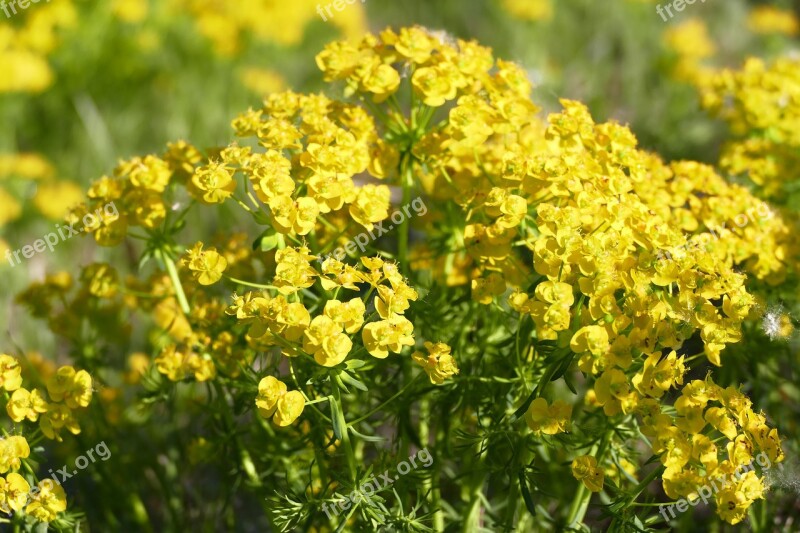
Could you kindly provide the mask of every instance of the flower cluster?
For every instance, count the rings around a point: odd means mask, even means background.
[[[330,258],[324,261],[318,273],[312,265],[315,256],[309,255],[308,248],[285,248],[276,254],[277,267],[273,285],[281,294],[272,296],[267,291],[260,294],[249,292],[242,296],[234,295],[234,302],[226,312],[249,326],[248,338],[263,344],[280,346],[288,357],[305,354],[313,358],[321,366],[332,367],[344,362],[353,349],[352,337],[360,332],[364,349],[372,356],[381,359],[385,358],[391,353],[400,353],[404,346],[414,346],[413,325],[404,315],[411,302],[417,299],[417,292],[408,285],[394,264],[378,258],[362,258],[363,270]],[[321,313],[313,317],[308,308],[299,301],[289,302],[284,295],[291,295],[318,283],[325,290],[365,292],[363,296],[345,300],[334,298],[326,302]],[[434,369],[439,367],[443,378],[455,372],[452,357],[447,353],[441,360],[433,362]],[[372,303],[377,320],[366,322],[366,302],[374,292]],[[367,285],[366,293],[359,285]]]
[[[643,432],[652,439],[655,453],[659,454],[666,469],[663,475],[663,486],[667,495],[674,499],[696,496],[698,488],[724,476],[731,477],[743,467],[751,464],[758,453],[764,453],[771,464],[782,461],[784,456],[776,429],[768,428],[764,415],[753,411],[749,399],[734,387],[723,388],[707,380],[693,380],[682,388],[681,395],[675,402],[677,416],[673,417],[654,410],[644,418]],[[763,497],[767,488],[764,479],[751,470],[743,476],[737,476],[737,483],[715,494],[717,509],[722,518],[733,525],[741,521],[747,516],[747,510],[754,501]]]
[[[41,431],[47,438],[61,441],[60,430],[65,429],[74,434],[80,433],[80,428],[73,412],[88,406],[92,395],[92,378],[85,370],[76,371],[72,366],[63,366],[47,379],[46,386],[50,400],[38,389],[29,390],[21,386],[20,369],[19,363],[10,356],[4,355],[0,358],[3,374],[3,387],[12,394],[6,405],[6,410],[10,418],[17,423],[26,420],[33,422],[38,420]]]
[[[0,386],[5,391],[12,393],[6,404],[6,410],[10,418],[17,423],[25,421],[39,421],[39,429],[47,438],[61,440],[59,432],[63,427],[76,435],[80,430],[72,411],[88,406],[92,393],[92,379],[85,370],[76,371],[72,366],[63,366],[46,379],[46,387],[51,401],[46,401],[44,394],[37,389],[30,391],[23,387],[22,368],[18,359],[6,354],[0,354]],[[0,510],[8,515],[19,513],[31,516],[40,522],[51,522],[66,509],[66,498],[63,488],[50,479],[42,479],[32,491],[29,479],[18,473],[22,468],[22,462],[29,459],[31,451],[28,440],[23,435],[6,435],[0,442],[0,473],[6,476],[0,478]],[[31,431],[30,436],[35,436],[35,432]]]
[[[769,64],[759,58],[749,58],[740,70],[723,69],[698,85],[703,105],[709,112],[720,117],[728,123],[735,138],[725,146],[719,165],[732,175],[744,175],[759,187],[762,196],[778,203],[783,203],[787,200],[786,186],[793,176],[792,170],[798,163],[797,149],[800,144],[800,135],[797,127],[800,122],[800,77],[797,60],[789,57],[778,59]]]
[[[529,492],[527,476],[534,459],[561,475],[569,463],[578,488],[570,513],[585,512],[590,497],[612,483],[621,496],[610,508],[630,507],[637,497],[622,496],[636,485],[637,440],[647,443],[663,465],[655,471],[669,498],[687,497],[706,480],[734,471],[762,451],[775,463],[784,457],[778,433],[740,390],[690,375],[730,368],[727,352],[753,323],[758,290],[781,283],[796,273],[792,220],[740,186],[728,183],[713,167],[690,161],[667,162],[640,148],[630,128],[613,122],[596,123],[583,103],[562,99],[562,109],[542,119],[530,95],[532,86],[523,67],[494,58],[490,49],[415,26],[329,44],[315,59],[326,80],[340,87],[346,98],[286,91],[272,95],[231,122],[238,141],[203,151],[184,141],[171,143],[163,154],[131,158],[90,186],[87,203],[72,211],[70,220],[113,200],[119,212],[88,229],[98,243],[140,253],[138,276],[121,277],[108,262],[84,266],[76,292],[68,274],[54,274],[28,288],[18,298],[55,331],[84,347],[83,358],[102,368],[112,366],[97,355],[136,327],[145,330],[123,380],[144,387],[143,405],[187,394],[190,403],[210,409],[220,445],[235,451],[236,469],[256,491],[276,476],[275,455],[293,449],[292,463],[331,474],[338,486],[356,486],[368,446],[391,433],[401,442],[448,442],[451,435],[480,445],[480,451],[469,509],[479,509],[485,465],[508,461],[509,490]],[[417,239],[407,219],[363,253],[318,260],[354,231],[370,230],[387,219],[398,196],[405,205],[415,194],[431,203],[430,215],[417,222],[426,239]],[[717,514],[730,523],[738,522],[767,487],[762,475],[752,471],[733,489],[717,494]],[[64,366],[46,383],[52,402],[68,410],[88,404],[88,375]],[[40,393],[24,391],[11,371],[9,414],[16,420],[46,418],[51,408]],[[792,133],[788,113],[769,120],[765,137],[789,144]],[[276,507],[298,523],[312,519],[288,500]],[[306,498],[327,498],[328,481],[310,480]],[[216,237],[202,234],[196,220],[226,228]],[[417,498],[422,507],[440,496],[439,487]],[[257,415],[257,424],[239,425],[247,410]],[[697,68],[704,50],[682,50],[698,54],[686,70]],[[749,108],[735,120],[754,121]],[[446,478],[446,467],[424,482]],[[372,527],[392,519],[377,517]]]

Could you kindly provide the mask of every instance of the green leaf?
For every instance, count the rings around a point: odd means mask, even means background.
[[[526,507],[532,516],[536,516],[535,504],[533,498],[526,481],[525,476],[525,469],[519,469],[518,476],[520,487],[525,504]]]
[[[269,251],[279,246],[282,241],[282,236],[276,232],[274,228],[270,227],[263,232],[259,237],[257,237],[253,243],[253,250]]]
[[[572,382],[573,378],[570,374],[565,374],[564,377],[564,381],[567,386],[572,393],[576,395],[578,394],[575,386]]]
[[[346,386],[341,376],[345,372],[339,369],[335,369],[331,375],[332,379],[334,383],[338,388],[346,393],[350,393],[349,389]]]
[[[528,409],[531,404],[536,397],[538,390],[538,385],[530,394],[528,398],[523,403],[514,413],[512,418],[515,421],[520,419]]]
[[[336,401],[331,397],[329,401],[329,404],[331,408],[331,418],[333,425],[333,432],[337,439],[341,440],[345,428],[342,427],[340,422],[343,418],[338,405]]]
[[[345,363],[345,367],[349,370],[355,370],[360,368],[366,365],[366,362],[362,360],[358,359],[353,359],[355,360],[349,360]]]
[[[252,211],[252,215],[255,221],[259,224],[265,226],[271,226],[271,221],[269,215],[260,210],[258,211]]]
[[[142,271],[144,267],[153,257],[153,251],[151,248],[147,248],[142,254],[139,260],[138,265],[138,270]]]
[[[357,379],[346,372],[342,371],[339,375],[340,379],[344,382],[349,384],[360,390],[365,392],[369,390],[365,384]]]
[[[569,368],[573,361],[576,354],[574,352],[570,352],[562,358],[560,364],[555,371],[551,377],[549,381],[554,381],[558,379],[564,375]]]
[[[351,425],[348,430],[354,435],[366,441],[373,442],[385,442],[389,440],[384,437],[372,436],[363,434],[359,432]]]

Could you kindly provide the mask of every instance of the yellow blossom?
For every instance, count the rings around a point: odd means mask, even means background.
[[[588,455],[578,457],[573,460],[571,467],[573,476],[580,481],[592,492],[600,492],[603,487],[604,479],[605,475],[603,470],[597,466],[597,459],[593,456]]]
[[[450,353],[452,348],[447,344],[440,342],[434,343],[426,341],[423,345],[428,352],[427,356],[418,350],[412,354],[413,361],[420,365],[427,374],[432,384],[442,384],[448,378],[459,373],[455,359]]]

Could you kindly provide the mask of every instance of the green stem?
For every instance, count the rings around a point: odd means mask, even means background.
[[[343,405],[341,399],[341,393],[335,376],[332,373],[331,377],[333,402],[337,403],[336,415],[338,418],[339,425],[342,429],[341,439],[347,460],[351,479],[355,483],[357,475],[357,470],[355,457],[349,435],[349,430],[343,412]]]
[[[408,273],[408,252],[410,225],[408,217],[404,217],[398,229],[398,260],[401,270],[404,274]],[[413,182],[413,168],[412,157],[410,153],[405,153],[401,165],[402,171],[401,175],[402,197],[401,207],[409,204],[411,200],[411,189]]]
[[[434,481],[434,476],[430,476],[423,479],[423,491],[427,494],[433,514],[433,529],[438,532],[443,531],[443,515],[441,511],[440,498],[440,493],[438,489],[438,479]],[[430,445],[430,428],[429,424],[430,412],[430,401],[428,397],[424,397],[421,401],[420,405],[419,424],[419,433],[420,441],[425,448]],[[435,481],[437,482],[436,486],[433,485]]]
[[[482,474],[474,483],[470,495],[471,501],[469,510],[461,529],[461,533],[468,533],[482,530],[481,523],[481,500],[480,495],[484,480]]]
[[[164,264],[173,286],[176,294],[176,297],[183,313],[188,316],[190,313],[190,307],[178,275],[176,266],[172,258],[164,250],[157,250],[157,254]]]
[[[259,284],[242,280],[223,274],[223,276],[232,282],[241,285],[255,288],[266,289],[278,290],[279,288],[275,286],[271,285]]]
[[[571,503],[567,520],[568,527],[571,527],[582,520],[588,507],[589,500],[591,499],[591,493],[581,481],[577,492]]]
[[[660,466],[655,468],[639,483],[630,496],[630,501],[634,502],[638,497],[656,477],[662,473],[664,469]]]

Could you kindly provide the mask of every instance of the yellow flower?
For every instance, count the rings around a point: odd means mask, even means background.
[[[30,450],[28,442],[24,437],[15,435],[0,439],[0,473],[4,473],[10,470],[18,470],[21,465],[20,459],[28,458],[30,454]]]
[[[40,184],[37,189],[33,202],[37,209],[45,216],[54,220],[62,220],[71,208],[80,203],[83,199],[83,192],[81,187],[75,183],[70,181],[54,181]]]
[[[542,397],[535,399],[531,404],[525,415],[526,421],[530,429],[537,433],[543,433],[547,435],[554,435],[567,430],[572,416],[572,406],[562,401],[556,401],[551,405]]]
[[[704,416],[705,420],[729,439],[734,439],[738,433],[734,422],[727,414],[727,410],[720,407],[713,407],[706,410]]]
[[[276,253],[275,258],[277,264],[273,284],[278,287],[282,294],[291,294],[303,288],[307,288],[313,285],[314,281],[318,274],[310,263],[315,257],[309,253],[308,248],[304,247],[298,248],[285,248],[280,250]]]
[[[273,415],[277,408],[277,401],[287,392],[287,386],[283,382],[278,380],[272,376],[267,376],[260,381],[258,387],[258,395],[256,401],[256,405],[262,417],[267,418]]]
[[[145,0],[113,0],[111,8],[114,15],[124,22],[135,23],[141,22],[146,19],[149,8],[148,2]]]
[[[0,188],[0,227],[19,218],[22,212],[22,207],[20,203],[4,189]]]
[[[413,331],[413,324],[401,315],[391,315],[388,319],[370,323],[365,326],[362,330],[362,338],[364,345],[372,356],[382,359],[387,357],[389,352],[398,353],[403,349],[403,346],[414,346]]]
[[[137,157],[129,161],[124,161],[115,169],[115,173],[118,177],[127,178],[133,186],[154,191],[160,193],[164,191],[171,178],[172,173],[167,162],[153,155],[149,155],[143,158]]]
[[[75,374],[69,387],[64,396],[64,400],[67,406],[72,409],[76,409],[82,407],[87,407],[91,401],[92,393],[92,379],[88,372],[84,370],[80,370]]]
[[[37,180],[42,179],[49,179],[55,177],[55,169],[51,163],[44,157],[36,153],[11,153],[9,154],[0,154],[0,178],[4,178],[10,176],[18,176],[25,179]]]
[[[44,57],[25,49],[12,49],[4,49],[0,57],[0,71],[7,74],[0,79],[0,93],[9,92],[41,92],[51,85],[54,78],[52,70]]]
[[[50,522],[54,520],[58,514],[66,510],[67,505],[66,500],[66,496],[63,488],[51,479],[43,479],[37,485],[38,491],[32,493],[32,502],[28,504],[25,510],[26,513],[43,522]]]
[[[356,195],[355,186],[351,178],[335,173],[324,171],[316,174],[307,180],[308,195],[316,201],[320,213],[326,213],[339,210]],[[370,215],[361,211],[357,205],[352,208],[356,213],[364,216],[364,221]],[[369,196],[362,196],[361,202],[367,207],[370,200]],[[386,200],[388,204],[388,198]]]
[[[669,498],[676,499],[683,497],[694,501],[697,497],[697,491],[703,484],[703,479],[693,468],[683,468],[683,465],[671,464],[667,466],[662,476],[662,484],[665,492]]]
[[[797,35],[800,28],[800,24],[794,13],[790,10],[785,10],[773,6],[761,5],[753,8],[749,15],[747,20],[748,26],[753,32],[761,34],[782,34],[792,36]]]
[[[448,72],[444,71],[441,67],[424,67],[416,70],[412,77],[412,85],[416,93],[420,95],[424,104],[433,107],[438,107],[444,105],[447,101],[455,99],[458,87],[454,84],[452,79]]]
[[[260,380],[258,388],[259,392],[255,402],[260,415],[265,418],[273,417],[273,423],[281,428],[290,425],[301,415],[305,405],[304,395],[298,391],[287,391],[286,384],[270,375]]]
[[[202,202],[206,204],[214,204],[223,202],[232,195],[236,187],[236,183],[233,178],[234,172],[223,162],[217,162],[213,161],[206,165],[202,166],[196,169],[192,177],[191,182],[197,192],[195,195]]]
[[[21,367],[16,358],[6,354],[2,354],[0,357],[0,385],[8,392],[14,391],[20,387],[22,383],[21,371]]]
[[[434,37],[430,35],[423,29],[419,27],[403,27],[400,31],[394,44],[395,49],[404,57],[418,64],[427,62],[438,43]]]
[[[401,314],[407,310],[410,305],[409,301],[416,301],[418,297],[417,292],[402,281],[395,280],[392,288],[380,284],[377,288],[378,295],[375,299],[375,307],[381,317],[385,319],[395,314]]]
[[[42,415],[39,420],[39,426],[43,433],[47,438],[54,439],[60,442],[62,440],[59,433],[62,428],[65,428],[73,434],[80,434],[80,428],[72,412],[66,405],[60,404],[47,404],[47,412]]]
[[[369,231],[374,228],[373,223],[383,220],[389,217],[390,197],[390,188],[384,185],[376,185],[368,184],[358,189],[358,193],[355,199],[349,208],[349,212],[355,221],[362,225]]]
[[[343,327],[348,334],[352,334],[358,332],[363,324],[366,310],[364,303],[360,298],[354,298],[345,303],[338,300],[329,300],[325,305],[324,314]]]
[[[572,337],[570,344],[572,351],[578,354],[589,352],[594,355],[603,355],[609,350],[609,337],[606,328],[599,326],[585,326],[577,331]]]
[[[351,43],[346,41],[339,41],[326,44],[323,51],[318,54],[315,58],[315,62],[320,70],[325,73],[325,80],[328,81],[347,77],[354,73],[359,64],[360,57],[358,48]]]
[[[617,414],[621,411],[628,413],[633,406],[630,397],[630,389],[628,379],[623,372],[615,368],[607,369],[595,382],[594,388],[598,405],[603,406],[606,416],[612,416]]]
[[[186,378],[188,373],[185,363],[188,356],[185,347],[179,349],[175,344],[170,344],[162,349],[154,361],[156,368],[160,373],[165,375],[172,381],[180,381]]]
[[[653,353],[646,358],[642,372],[635,375],[632,380],[632,383],[641,394],[659,398],[674,385],[679,385],[683,383],[683,376],[685,372],[684,357],[682,356],[678,358],[676,353],[673,349],[663,360],[660,352]]]
[[[47,380],[46,385],[50,398],[54,401],[59,402],[63,400],[72,384],[73,384],[76,373],[75,369],[71,366],[62,366]]]
[[[551,19],[553,15],[553,9],[552,0],[502,0],[502,5],[510,14],[523,20],[536,21],[546,21]]]
[[[303,350],[313,356],[320,365],[331,367],[336,366],[344,360],[352,348],[352,342],[348,336],[342,332],[342,327],[326,315],[320,315],[311,320],[309,327],[304,331]]]
[[[20,422],[25,419],[32,421],[36,421],[40,414],[44,413],[48,410],[48,406],[45,401],[41,396],[38,390],[31,392],[24,388],[18,388],[12,395],[6,406],[7,411],[12,420],[16,422]]]
[[[597,467],[597,461],[595,457],[586,455],[578,457],[573,460],[571,467],[573,476],[580,481],[592,492],[600,492],[603,487],[605,474],[603,470]]]
[[[427,356],[421,352],[417,351],[412,354],[412,359],[424,369],[432,384],[441,384],[448,378],[459,373],[459,370],[453,357],[450,352],[452,348],[447,344],[440,342],[434,343],[426,341],[424,346],[428,352]]]
[[[506,283],[502,276],[496,272],[491,272],[485,277],[473,279],[471,283],[472,295],[472,299],[483,305],[490,305],[496,296],[502,295],[506,289]]]
[[[377,60],[373,62],[364,64],[359,70],[361,75],[362,83],[365,91],[373,94],[373,99],[376,103],[380,103],[396,92],[400,84],[401,79],[399,73],[389,65],[383,64]]]
[[[298,391],[290,391],[283,395],[277,402],[277,409],[273,418],[273,422],[280,427],[284,427],[291,424],[301,415],[304,408],[305,402],[303,395]]]
[[[691,401],[686,396],[682,396],[675,401],[675,407],[680,417],[676,419],[675,423],[680,429],[696,436],[703,430],[707,423],[703,416],[704,404],[697,404]]]
[[[312,198],[304,196],[296,199],[286,196],[279,196],[270,200],[269,204],[275,229],[281,233],[288,233],[292,232],[302,235],[306,235],[314,229],[320,210],[316,201]]]
[[[106,263],[94,263],[85,267],[81,274],[81,278],[88,287],[89,292],[94,296],[101,298],[111,298],[116,295],[119,287],[118,275],[114,267]]]
[[[2,501],[0,507],[9,514],[9,509],[18,512],[24,507],[28,500],[28,495],[30,490],[30,486],[26,480],[20,475],[16,473],[9,473],[4,479],[0,477],[0,501]]]
[[[715,496],[717,507],[717,511],[721,518],[730,524],[734,525],[742,521],[747,515],[747,510],[750,506],[752,502],[741,492],[737,490],[737,484],[730,486],[723,487]]]
[[[218,253],[216,249],[212,247],[207,250],[203,250],[203,243],[199,242],[186,252],[185,264],[192,273],[195,280],[202,285],[210,285],[215,283],[221,279],[224,272],[228,265],[225,257]]]

